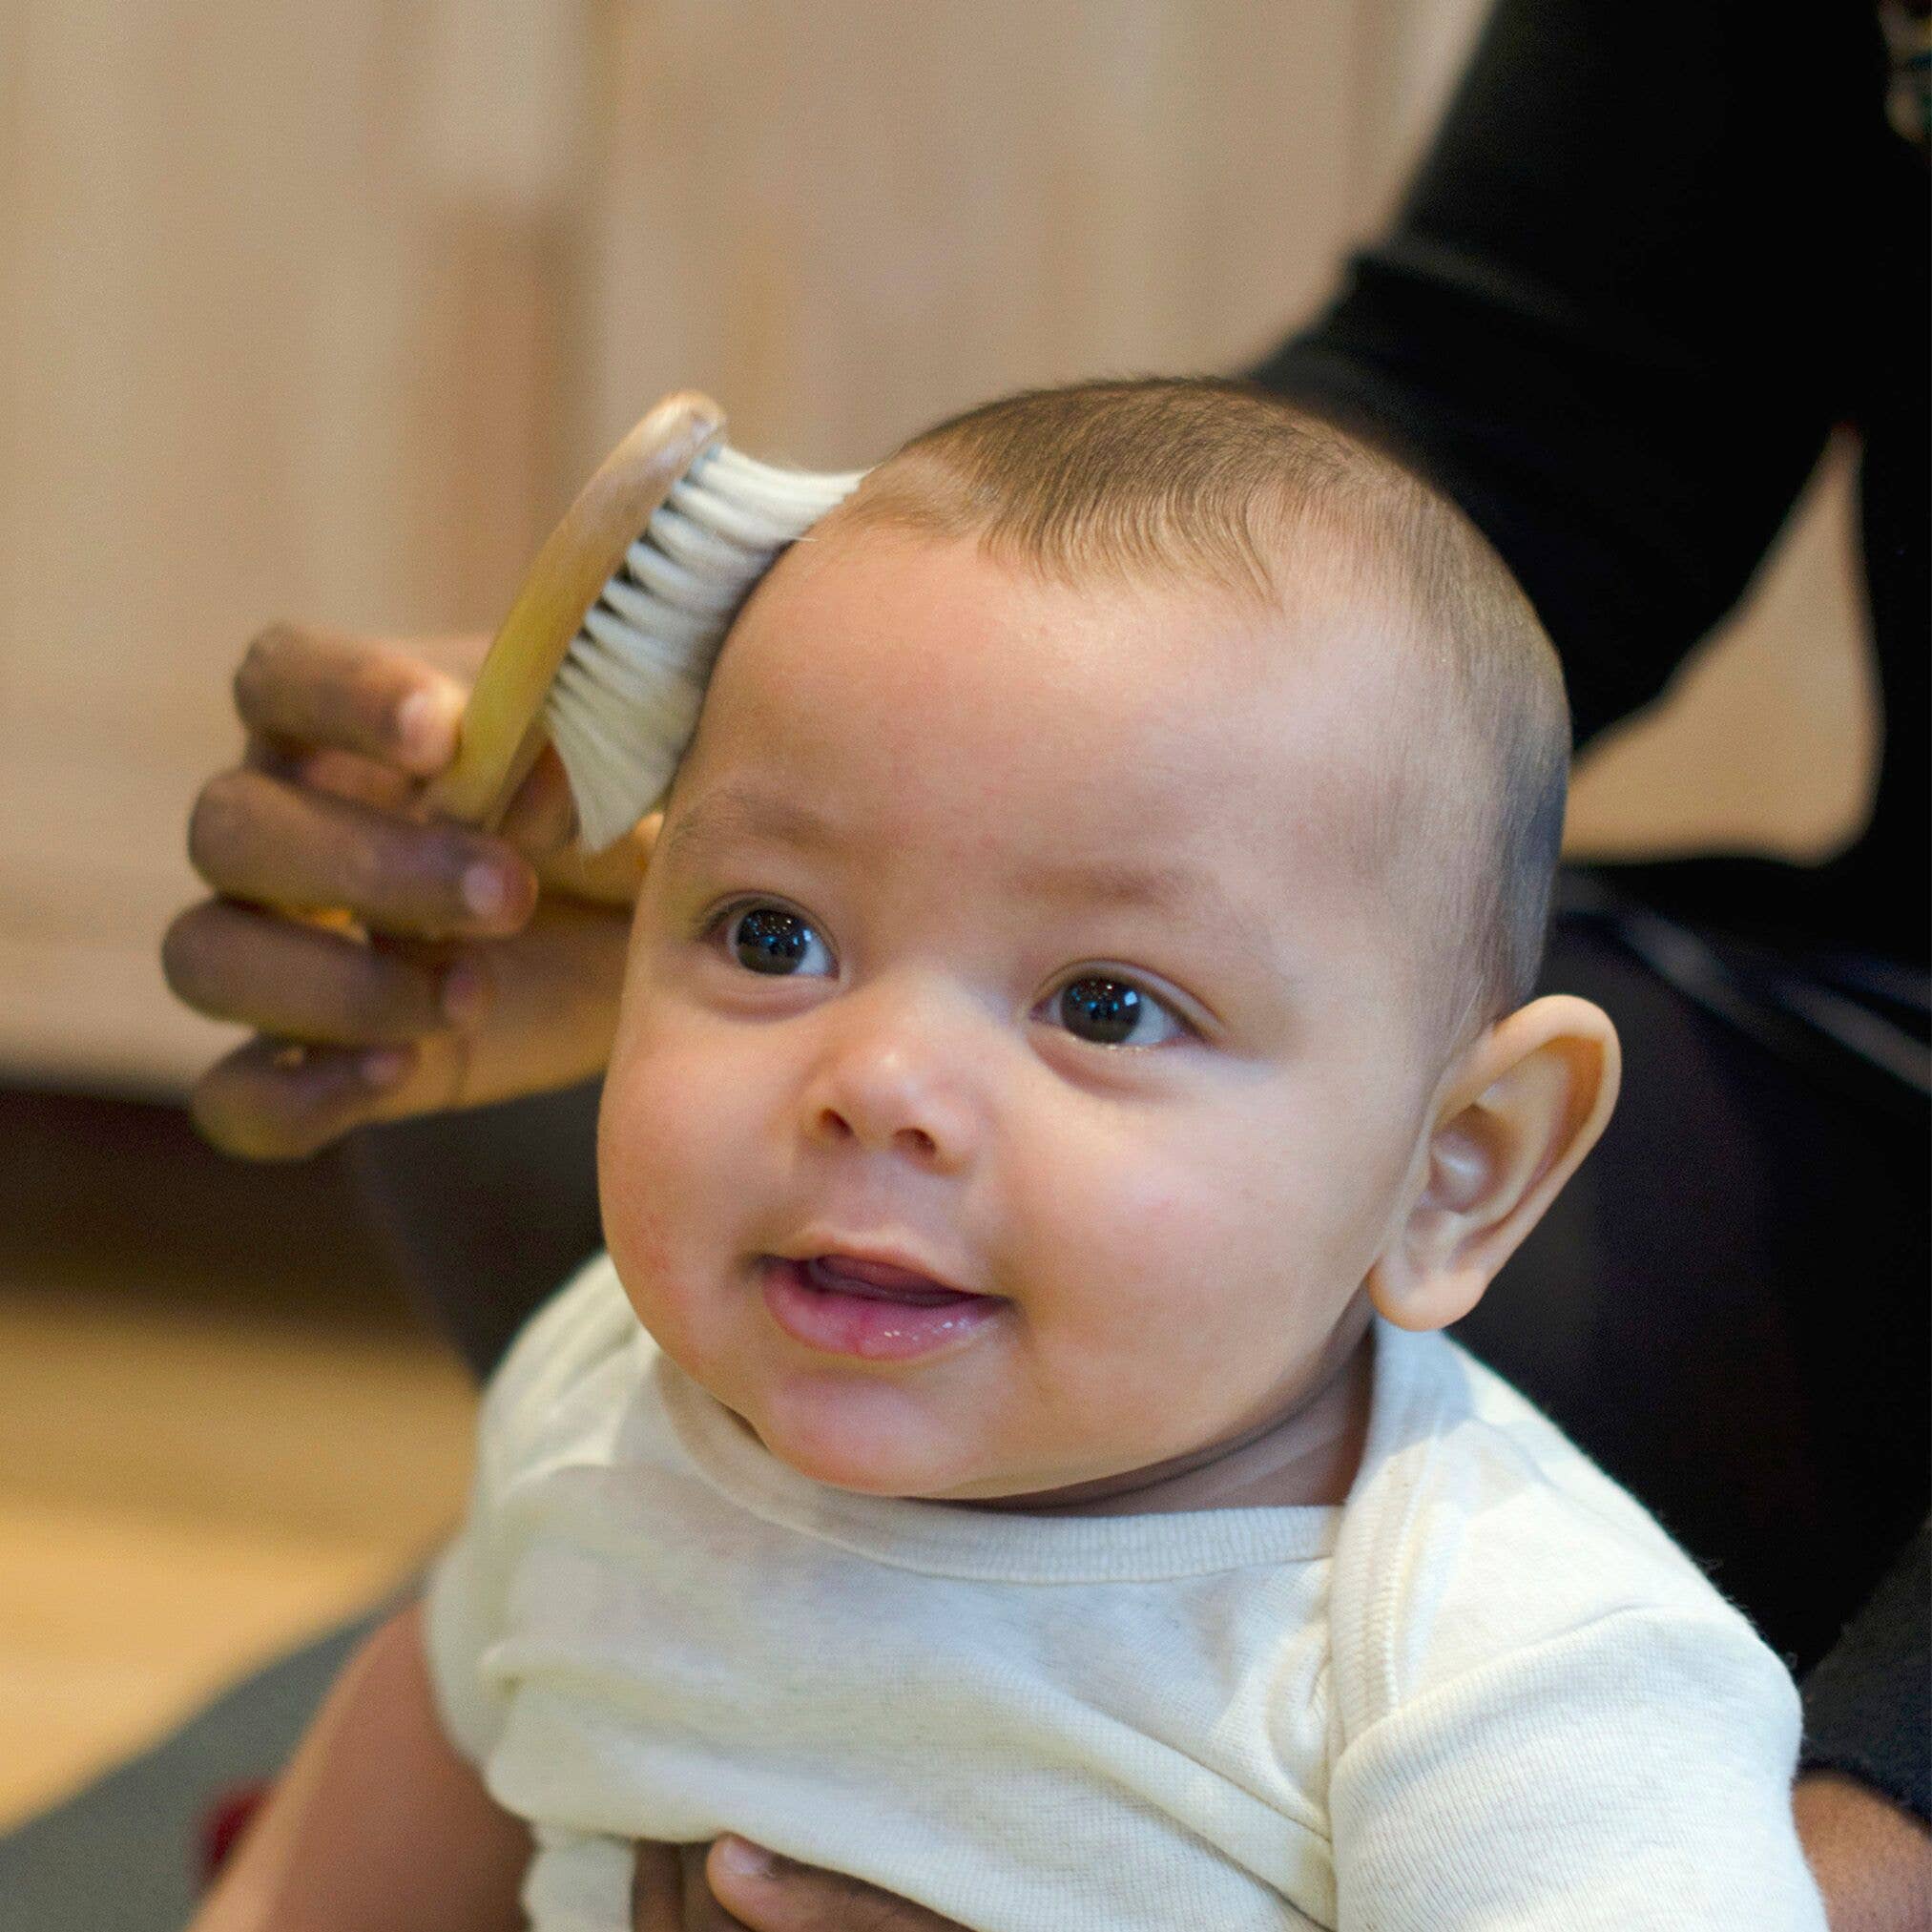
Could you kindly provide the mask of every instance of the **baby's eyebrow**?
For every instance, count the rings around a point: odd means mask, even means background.
[[[1197,869],[1177,863],[1099,860],[1059,861],[1028,867],[1023,882],[1033,896],[1062,904],[1151,911],[1179,925],[1208,927],[1266,962],[1275,962],[1278,949],[1276,937],[1252,906],[1237,902],[1216,881]]]
[[[734,783],[704,795],[678,817],[663,837],[654,861],[668,866],[709,845],[754,839],[824,850],[839,845],[842,835],[831,821],[801,801]]]
[[[1055,862],[1028,868],[1027,884],[1042,897],[1144,907],[1178,917],[1202,910],[1203,901],[1218,901],[1221,896],[1203,885],[1196,875],[1178,865],[1103,860]]]

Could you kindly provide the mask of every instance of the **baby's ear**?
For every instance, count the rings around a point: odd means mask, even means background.
[[[1620,1077],[1620,1050],[1613,1026],[1602,1009],[1578,998],[1559,994],[1535,1000],[1493,1025],[1462,1057],[1439,1104],[1420,1192],[1403,1222],[1366,1278],[1376,1311],[1398,1327],[1418,1330],[1444,1327],[1469,1312],[1597,1140],[1613,1109]]]

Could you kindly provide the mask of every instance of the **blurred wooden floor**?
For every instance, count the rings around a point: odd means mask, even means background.
[[[473,1399],[464,1373],[412,1323],[380,1257],[354,1224],[342,1172],[327,1159],[292,1169],[241,1168],[210,1153],[173,1108],[0,1092],[0,1828],[48,1802],[171,1725],[235,1673],[366,1604],[416,1564],[456,1516],[467,1479]]]

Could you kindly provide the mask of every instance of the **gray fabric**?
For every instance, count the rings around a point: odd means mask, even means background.
[[[394,1607],[387,1604],[277,1662],[227,1691],[155,1750],[123,1766],[0,1840],[0,1932],[178,1932],[194,1906],[200,1826],[211,1805],[239,1781],[270,1776],[285,1760],[346,1656]]]

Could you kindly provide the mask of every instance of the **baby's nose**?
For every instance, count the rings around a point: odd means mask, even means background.
[[[828,1142],[847,1140],[877,1147],[889,1145],[924,1162],[935,1161],[940,1152],[940,1141],[927,1127],[914,1125],[880,1130],[874,1123],[874,1111],[863,1106],[824,1104],[820,1110],[814,1126],[819,1137]]]
[[[956,1169],[971,1159],[980,1136],[979,1112],[968,1059],[970,1048],[958,1029],[930,1010],[931,1002],[880,1002],[868,1011],[848,1013],[817,1067],[803,1096],[805,1132],[819,1146],[854,1146],[874,1153],[892,1153],[936,1172]]]

